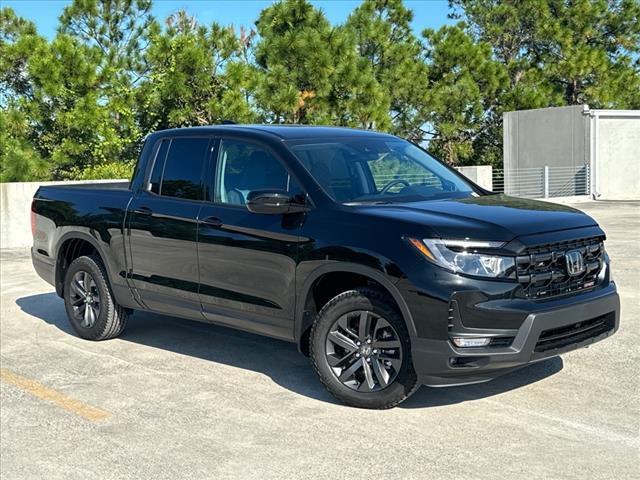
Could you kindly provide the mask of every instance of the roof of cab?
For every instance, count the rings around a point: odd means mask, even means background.
[[[393,137],[389,134],[368,130],[356,129],[343,127],[321,126],[297,125],[264,125],[227,124],[219,125],[204,126],[170,129],[157,132],[165,135],[170,134],[178,134],[183,135],[196,132],[200,133],[219,134],[225,131],[234,132],[244,132],[267,133],[284,140],[348,137],[368,137],[374,136]]]

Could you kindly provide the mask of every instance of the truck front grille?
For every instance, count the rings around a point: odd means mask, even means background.
[[[593,338],[610,331],[615,327],[615,311],[604,315],[569,325],[552,329],[544,330],[541,334],[535,347],[534,351],[538,353],[560,348],[573,344],[582,342],[590,338]]]
[[[604,264],[604,245],[601,236],[584,239],[545,245],[530,248],[522,255],[516,257],[517,278],[522,288],[522,295],[527,298],[543,298],[569,294],[592,288],[596,285],[598,276]],[[581,262],[583,269],[578,272],[570,272],[571,258],[575,259],[572,266],[576,267],[576,262]]]

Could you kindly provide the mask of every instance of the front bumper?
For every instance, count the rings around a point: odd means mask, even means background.
[[[414,366],[421,382],[429,386],[450,386],[485,382],[528,364],[572,350],[584,347],[608,337],[617,331],[619,325],[620,309],[619,297],[616,291],[615,285],[612,281],[598,296],[582,301],[577,296],[575,303],[558,308],[533,312],[529,314],[521,325],[514,333],[514,337],[509,347],[471,348],[457,348],[448,340],[439,340],[416,337],[412,339],[412,354]],[[476,334],[481,335],[483,330],[477,329]]]

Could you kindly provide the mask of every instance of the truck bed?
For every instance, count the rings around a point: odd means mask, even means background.
[[[94,245],[102,257],[111,278],[115,277],[112,287],[117,288],[121,273],[125,271],[125,244],[123,232],[126,210],[132,195],[128,182],[111,182],[96,184],[44,185],[36,192],[32,206],[32,222],[34,233],[34,265],[38,264],[36,269],[42,272],[51,271],[42,277],[49,277],[52,284],[56,285],[61,279],[53,279],[53,264],[68,237],[82,238]]]

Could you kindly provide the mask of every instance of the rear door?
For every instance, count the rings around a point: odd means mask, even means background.
[[[198,292],[199,278],[197,248],[197,217],[207,195],[203,179],[205,168],[208,164],[214,142],[209,137],[178,137],[164,139],[158,148],[147,182],[133,198],[128,210],[128,225],[132,267],[129,274],[141,300],[149,309],[170,314],[202,319]]]
[[[204,315],[209,320],[286,339],[292,339],[295,302],[295,273],[300,239],[299,232],[305,214],[285,215],[251,213],[246,206],[247,195],[251,190],[274,189],[287,191],[291,196],[302,195],[301,189],[277,156],[264,145],[250,141],[223,137],[219,143],[214,172],[215,193],[213,202],[206,202],[200,213],[198,250],[200,270],[200,296]]]

